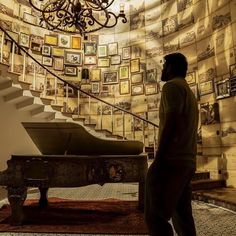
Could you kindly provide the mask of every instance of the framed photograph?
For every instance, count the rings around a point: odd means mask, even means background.
[[[137,95],[141,95],[144,94],[144,85],[142,84],[138,84],[136,85],[131,85],[131,95],[133,96]]]
[[[72,36],[72,40],[71,38],[72,42],[71,44],[73,45],[71,45],[73,49],[79,49],[80,51],[81,47],[81,37],[77,36]]]
[[[81,52],[69,51],[65,51],[65,64],[71,65],[75,65],[78,66],[82,64],[82,54]]]
[[[121,56],[119,55],[114,55],[116,56],[111,56],[111,65],[117,65],[121,64]]]
[[[229,66],[230,70],[230,75],[231,77],[235,77],[236,75],[236,64],[232,64]]]
[[[188,74],[187,72],[186,78],[185,78],[187,82],[189,85],[194,84],[196,84],[196,77],[195,72],[189,72]]]
[[[95,83],[91,83],[91,92],[95,94],[99,94],[100,90],[100,83],[98,82],[93,82]]]
[[[208,94],[215,92],[214,91],[213,81],[211,80],[212,81],[207,81],[203,83],[200,83],[199,86],[199,90],[200,96]]]
[[[132,74],[131,77],[131,83],[133,84],[142,83],[143,81],[143,73],[138,73],[136,74]]]
[[[33,15],[26,12],[24,12],[23,17],[23,21],[30,24],[35,25],[37,24],[37,17]]]
[[[89,40],[92,42],[98,43],[99,39],[99,35],[90,34],[89,36]]]
[[[98,45],[98,57],[104,57],[108,56],[107,45]]]
[[[139,72],[140,70],[140,59],[138,58],[136,59],[132,59],[130,62],[130,69],[131,73]]]
[[[120,90],[120,94],[122,95],[131,93],[130,92],[130,81],[128,80],[123,80],[125,81],[120,81],[120,88],[119,86]]]
[[[122,79],[128,79],[129,77],[129,66],[121,66],[119,69],[119,78]]]
[[[216,99],[220,99],[225,98],[230,96],[230,84],[229,79],[225,79],[227,80],[218,81],[215,85],[216,97]]]
[[[236,95],[236,75],[235,77],[231,77],[230,80],[230,93],[233,97],[234,96]]]
[[[101,81],[101,69],[92,69],[91,72],[91,81]]]
[[[49,45],[56,46],[58,45],[58,39],[57,35],[45,35],[44,38],[44,43]]]
[[[30,47],[30,36],[29,35],[24,33],[20,33],[19,44],[19,45],[23,47],[28,48]]]
[[[54,70],[59,71],[63,71],[64,69],[64,58],[54,58],[54,68],[53,66]]]
[[[42,55],[47,56],[51,56],[51,46],[47,45],[43,45],[42,48]]]
[[[98,67],[110,67],[110,58],[98,58]]]
[[[53,65],[53,61],[52,57],[47,57],[43,56],[42,59],[42,64],[46,66],[52,67]]]
[[[71,46],[71,39],[70,35],[59,34],[58,37],[58,46],[61,47],[66,48],[70,48]]]
[[[198,88],[197,84],[188,85],[190,86],[190,88],[194,94],[196,99],[199,100],[199,97]]]
[[[95,56],[90,56],[86,55],[88,56],[84,56],[84,64],[87,65],[96,65],[97,63],[97,57]]]
[[[129,46],[127,47],[123,47],[122,50],[122,58],[123,60],[130,59],[131,59],[131,47]]]
[[[104,72],[103,77],[103,84],[114,84],[118,83],[118,72],[116,71],[112,71],[114,72]]]
[[[35,35],[31,35],[30,40],[30,44],[31,44],[30,46],[31,50],[37,52],[41,52],[44,39],[43,37]]]
[[[118,44],[119,43],[116,42],[108,44],[108,54],[111,55],[117,55],[118,53]]]
[[[157,81],[157,69],[149,69],[151,70],[147,70],[146,73],[146,82],[149,83],[156,83]]]
[[[145,87],[145,95],[150,95],[157,94],[159,92],[158,85],[157,83],[153,83],[151,84],[146,84]]]
[[[77,67],[73,66],[65,66],[65,75],[72,76],[77,76]]]
[[[96,55],[97,51],[97,47],[96,43],[92,42],[87,42],[85,43],[84,44],[84,54],[87,55]]]
[[[7,30],[7,32],[12,38],[14,40],[18,43],[19,38],[19,34],[11,31]],[[11,41],[11,39],[6,35],[5,34],[5,39]]]
[[[52,47],[52,56],[59,57],[64,57],[64,53],[65,55],[64,50],[65,49],[60,48]]]

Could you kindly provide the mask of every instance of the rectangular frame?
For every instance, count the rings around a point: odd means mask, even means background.
[[[145,84],[145,95],[150,95],[157,94],[159,92],[158,89],[158,84],[156,83],[152,83],[150,84]]]
[[[71,47],[74,49],[79,49],[80,51],[81,47],[81,37],[77,36],[72,36],[71,41]]]
[[[42,45],[42,55],[45,56],[51,56],[51,50],[52,52],[51,47],[52,46],[47,45]]]
[[[78,66],[82,65],[82,54],[81,52],[71,51],[65,51],[64,53],[65,57],[65,61],[64,63],[68,65],[71,65]]]
[[[98,57],[94,56],[85,55],[84,58],[84,64],[87,65],[96,65],[97,63],[97,58]]]
[[[104,57],[108,56],[108,50],[107,45],[98,45],[97,49],[98,57]]]
[[[98,58],[98,67],[110,67],[110,58]]]
[[[100,83],[98,82],[95,82],[91,83],[91,92],[95,94],[99,94],[100,92]]]
[[[138,58],[130,60],[130,72],[133,73],[141,71],[140,70],[140,60],[141,59]]]
[[[143,81],[143,73],[139,73],[135,74],[132,74],[131,77],[131,83],[134,84],[142,83]]]
[[[97,44],[94,42],[85,42],[84,45],[84,55],[88,55],[93,56],[91,55],[95,56],[97,53]]]
[[[56,35],[46,35],[45,33],[44,38],[44,43],[50,45],[54,46],[58,46],[58,36]]]
[[[19,45],[23,47],[28,48],[30,47],[30,35],[26,34],[21,32],[20,34],[19,41]]]
[[[199,92],[200,96],[202,96],[208,94],[215,92],[214,91],[213,81],[211,80],[209,81],[207,81],[199,84]]]
[[[133,84],[135,85],[131,85],[131,95],[133,96],[140,95],[144,94],[144,85],[142,84]]]
[[[235,77],[236,75],[236,62],[235,64],[231,64],[229,67],[230,75],[230,77]]]
[[[229,79],[227,79],[225,80],[219,81],[215,83],[215,89],[216,95],[216,99],[220,99],[225,98],[230,96],[230,83]]]
[[[186,74],[186,78],[185,79],[189,85],[197,84],[196,83],[196,76],[195,71],[191,72],[190,72]]]
[[[115,56],[111,56],[110,60],[111,58],[111,65],[117,65],[121,64],[121,56],[119,55],[113,55]]]
[[[71,36],[69,35],[63,34],[59,34],[58,37],[58,46],[64,48],[70,48],[71,46]]]
[[[64,58],[63,58],[57,57],[59,58],[54,58],[54,64],[53,62],[54,65],[53,66],[54,70],[59,71],[63,71],[64,69]]]
[[[54,58],[50,57],[43,56],[42,59],[42,64],[46,66],[52,67],[53,65],[53,59]]]
[[[127,46],[129,47],[123,47],[122,50],[122,59],[124,60],[131,59],[131,46]]]
[[[124,79],[128,79],[129,77],[129,66],[120,66],[119,69],[119,77],[121,80]]]
[[[67,66],[66,64],[65,69],[64,71],[65,75],[72,76],[77,76],[78,72],[78,71],[76,66]]]
[[[124,81],[120,81],[119,87],[119,91],[121,95],[128,94],[130,93],[130,81],[128,80],[122,80]]]
[[[104,72],[103,75],[103,84],[117,84],[118,82],[118,71],[110,71],[108,72]]]
[[[52,56],[59,57],[64,57],[65,51],[63,48],[52,47]]]
[[[101,69],[92,69],[91,72],[91,81],[95,82],[96,81],[101,81]]]
[[[117,55],[118,53],[118,43],[116,42],[112,42],[114,43],[109,43],[108,46],[108,54],[109,56],[113,55]]]
[[[149,83],[156,83],[157,81],[157,69],[155,68],[153,69],[147,70],[146,73],[146,82]]]
[[[24,12],[23,17],[23,21],[30,24],[35,25],[37,25],[37,17],[33,15],[26,12]]]

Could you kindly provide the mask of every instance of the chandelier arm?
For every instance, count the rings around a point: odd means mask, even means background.
[[[109,4],[108,5],[108,2],[106,6],[103,6],[103,0],[101,1],[97,0],[93,1],[95,0],[89,1],[91,0],[86,0],[85,3],[87,7],[91,7],[92,9],[97,11],[101,10],[105,10],[113,4],[114,0],[111,0]],[[98,6],[95,8],[94,5]]]
[[[61,0],[47,3],[47,5],[42,9],[38,8],[32,1],[34,0],[29,0],[30,5],[35,9],[43,14],[44,13],[52,13],[56,11],[57,11],[62,8],[62,7],[66,1],[67,0]],[[47,7],[51,6],[52,7],[55,2],[57,4],[51,9]]]

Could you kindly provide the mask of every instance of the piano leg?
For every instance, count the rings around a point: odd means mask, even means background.
[[[21,225],[23,221],[24,217],[23,212],[23,205],[25,200],[27,196],[27,188],[23,186],[19,187],[8,187],[8,198],[11,208],[11,213],[10,224],[13,225]]]
[[[48,205],[48,201],[47,196],[48,188],[39,187],[40,193],[39,207],[42,208],[46,207]]]

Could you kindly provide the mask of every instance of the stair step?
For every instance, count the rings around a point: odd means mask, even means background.
[[[52,104],[51,106],[54,110],[62,112],[61,111],[61,110],[63,106],[61,105]]]
[[[196,172],[193,178],[194,181],[206,179],[210,179],[210,172],[208,171],[205,171],[201,172]]]
[[[222,187],[226,187],[226,181],[224,180],[219,180],[205,179],[201,179],[203,180],[198,180],[192,181],[192,189],[193,191],[207,189],[212,189]]]
[[[23,81],[18,80],[20,81],[18,81],[19,83],[22,88],[22,89],[26,90],[30,90],[31,84],[31,83]]]

